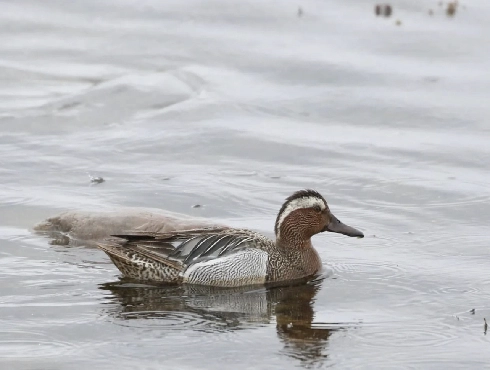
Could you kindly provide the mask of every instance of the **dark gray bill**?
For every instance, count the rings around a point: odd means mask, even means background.
[[[327,227],[323,230],[331,232],[339,233],[352,237],[356,237],[363,238],[364,234],[360,231],[339,221],[335,216],[331,214],[331,222],[326,226]]]

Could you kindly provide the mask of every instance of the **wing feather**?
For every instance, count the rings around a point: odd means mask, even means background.
[[[119,248],[129,250],[174,268],[181,270],[187,266],[206,260],[217,258],[253,245],[254,239],[261,238],[265,238],[251,231],[242,229],[232,229],[224,227],[213,227],[209,228],[185,230],[164,233],[134,232],[122,235],[112,235],[123,240],[118,242]]]

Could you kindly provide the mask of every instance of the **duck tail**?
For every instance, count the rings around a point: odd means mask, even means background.
[[[181,282],[182,278],[179,269],[170,266],[151,259],[125,246],[124,243],[108,240],[97,243],[97,247],[104,251],[115,265],[125,277],[138,280],[148,280],[163,283],[168,283],[172,284]]]

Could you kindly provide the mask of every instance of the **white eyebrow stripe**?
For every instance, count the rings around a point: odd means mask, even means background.
[[[307,208],[311,208],[317,205],[321,208],[322,211],[326,209],[326,205],[324,201],[317,197],[311,196],[307,196],[309,197],[304,197],[292,200],[286,207],[283,212],[282,212],[278,221],[277,238],[280,234],[280,228],[282,223],[287,216],[292,212],[298,209]]]

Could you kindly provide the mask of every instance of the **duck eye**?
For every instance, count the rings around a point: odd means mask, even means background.
[[[312,208],[317,212],[321,212],[321,207],[318,205],[316,205]]]

